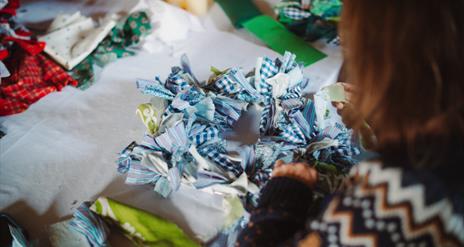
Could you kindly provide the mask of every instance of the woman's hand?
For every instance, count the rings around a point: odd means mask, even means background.
[[[292,163],[286,164],[281,160],[277,160],[274,166],[274,169],[272,173],[272,177],[285,177],[292,178],[301,182],[307,185],[311,188],[315,188],[314,187],[317,181],[318,176],[316,170],[305,163]]]
[[[332,102],[333,106],[336,107],[338,114],[340,115],[345,126],[349,128],[353,128],[356,122],[360,117],[358,113],[354,108],[351,102],[352,95],[357,91],[354,86],[347,83],[340,83],[344,87],[346,99],[346,102]],[[370,127],[366,122],[359,127],[359,134],[361,141],[363,147],[368,150],[372,150],[375,146],[376,140],[375,136]]]

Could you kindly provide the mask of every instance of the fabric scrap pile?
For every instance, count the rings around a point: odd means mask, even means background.
[[[9,72],[1,82],[0,89],[0,116],[10,115],[24,111],[33,103],[48,94],[55,91],[59,91],[64,87],[68,85],[76,86],[77,82],[71,77],[60,67],[42,53],[46,43],[37,40],[28,29],[16,21],[16,10],[19,6],[19,0],[10,0],[0,11],[0,59],[5,65]]]
[[[78,12],[71,14],[62,14],[57,16],[51,24],[46,35],[39,38],[48,43],[45,52],[70,72],[73,78],[80,82],[78,86],[81,89],[85,89],[92,85],[96,78],[96,70],[119,58],[135,55],[134,49],[139,45],[143,37],[150,33],[152,28],[148,13],[144,11],[139,11],[131,14],[118,22],[116,14],[108,14],[97,24],[92,18],[83,16]]]
[[[200,245],[191,239],[175,224],[153,215],[144,211],[105,197],[99,197],[93,204],[87,203],[83,203],[75,212],[72,219],[57,223],[49,227],[50,239],[52,246],[83,246],[96,247],[111,246],[108,239],[111,234],[122,234],[135,246],[198,246]]]
[[[118,171],[126,175],[126,183],[132,185],[152,185],[154,191],[163,197],[167,197],[178,189],[181,183],[209,192],[240,197],[246,208],[252,208],[256,203],[260,188],[269,180],[275,160],[281,159],[288,162],[301,160],[315,166],[322,175],[319,185],[320,196],[335,192],[340,184],[340,179],[355,163],[353,157],[358,151],[352,142],[351,131],[333,119],[338,116],[331,107],[330,97],[344,97],[333,92],[339,92],[331,87],[316,94],[314,101],[303,96],[303,92],[309,81],[303,76],[302,67],[295,60],[295,55],[287,52],[282,59],[259,58],[255,69],[247,74],[239,67],[222,70],[212,68],[213,75],[207,81],[199,81],[193,74],[186,56],[182,56],[181,67],[172,67],[172,72],[163,83],[158,76],[153,80],[138,80],[136,84],[142,93],[153,96],[150,102],[139,106],[137,112],[147,129],[141,144],[134,142],[122,151],[118,160]],[[262,108],[259,127],[260,139],[253,145],[244,145],[234,148],[226,138],[233,131],[234,125],[252,105]]]
[[[52,92],[61,91],[67,84],[85,90],[95,81],[100,68],[119,58],[134,55],[137,47],[145,36],[151,32],[152,28],[148,13],[144,11],[135,12],[119,20],[115,14],[108,14],[98,22],[77,12],[73,14],[61,14],[56,17],[49,27],[46,34],[37,38],[24,26],[16,20],[16,10],[20,7],[19,0],[10,0],[1,2],[0,9],[0,60],[5,67],[0,67],[2,80],[0,86],[0,116],[4,116],[23,112],[32,104]]]
[[[314,41],[322,38],[327,40],[327,42],[338,44],[339,42],[337,31],[337,25],[340,17],[342,6],[342,2],[339,0],[282,0],[275,8],[280,22],[287,26],[288,29],[309,41]]]

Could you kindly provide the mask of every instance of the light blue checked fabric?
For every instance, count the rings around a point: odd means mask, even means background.
[[[216,163],[222,169],[231,173],[236,177],[238,178],[243,171],[243,169],[240,164],[240,162],[236,162],[231,160],[225,153],[224,155],[224,150],[221,150],[221,147],[213,144],[214,145],[206,145],[199,148],[198,152],[202,155],[208,158],[212,161]]]
[[[109,232],[108,228],[104,221],[92,212],[89,208],[89,203],[83,203],[76,211],[72,220],[69,225],[75,230],[81,234],[86,237],[90,245],[94,247],[102,247],[109,246],[106,240]]]
[[[190,134],[192,140],[196,146],[200,146],[206,143],[216,142],[220,141],[219,136],[219,129],[213,126],[206,126],[199,124],[197,124],[192,127],[192,130]]]
[[[217,90],[223,94],[228,96],[233,95],[241,91],[242,89],[240,85],[234,81],[234,79],[233,75],[239,71],[236,69],[231,69],[226,72],[226,73],[222,75],[215,81],[214,85],[216,90]]]
[[[284,141],[288,143],[299,145],[305,145],[306,143],[306,139],[304,134],[300,127],[296,122],[292,121],[293,120],[287,121],[284,120],[279,122],[279,129],[282,131],[281,136]]]
[[[191,82],[190,84],[188,81],[189,76],[179,67],[173,67],[171,73],[168,77],[165,83],[165,87],[171,91],[172,93],[176,94],[190,87]]]
[[[213,83],[214,87],[213,88],[216,93],[231,97],[236,99],[240,99],[249,102],[255,102],[259,101],[261,97],[257,90],[252,86],[245,76],[243,72],[240,68],[233,68],[228,70],[223,74],[217,78],[215,82]]]
[[[261,78],[264,80],[272,77],[276,75],[279,71],[279,67],[277,66],[276,62],[271,59],[267,57],[264,57],[263,60],[260,70]]]
[[[272,95],[272,86],[268,84],[265,80],[274,76],[279,72],[279,68],[273,60],[267,57],[264,57],[260,68],[256,68],[259,70],[260,79],[259,77],[259,82],[255,82],[255,83],[259,83],[259,92],[260,94],[265,96],[266,97],[271,97]]]

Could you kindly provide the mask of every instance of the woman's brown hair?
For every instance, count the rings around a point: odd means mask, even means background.
[[[463,79],[464,67],[464,0],[439,0],[430,1],[408,0],[345,0],[340,26],[340,32],[347,64],[347,80],[358,87],[353,102],[360,115],[371,125],[378,140],[377,150],[387,159],[397,159],[418,166],[435,166],[445,162],[464,161],[464,87]],[[358,125],[365,121],[360,119]]]

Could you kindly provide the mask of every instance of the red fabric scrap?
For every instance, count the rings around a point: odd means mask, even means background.
[[[68,85],[77,86],[78,82],[71,77],[64,69],[42,54],[35,55],[31,55],[17,48],[17,51],[4,62],[12,75],[4,79],[0,85],[0,116],[10,115],[22,112],[28,108],[31,104],[50,93],[56,91],[61,91],[62,88]]]

